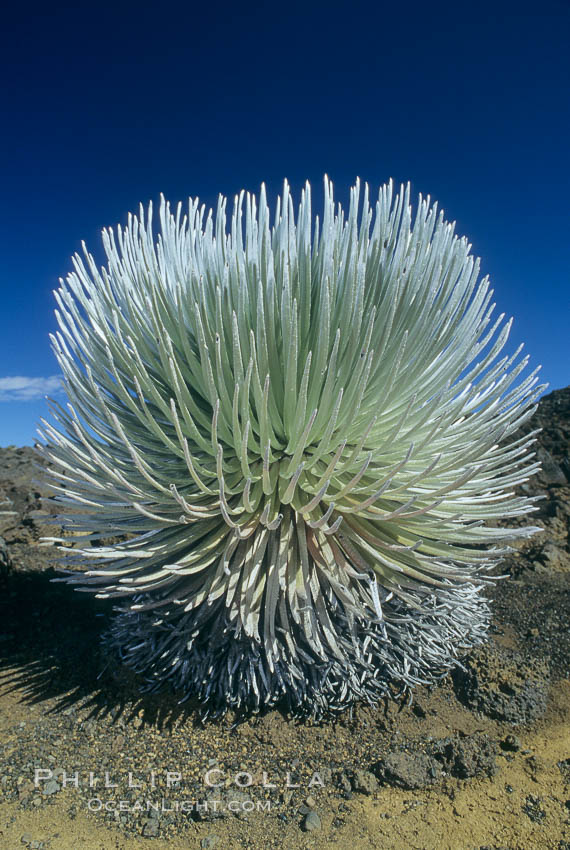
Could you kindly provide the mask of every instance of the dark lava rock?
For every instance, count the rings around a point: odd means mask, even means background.
[[[546,813],[543,808],[542,810],[540,798],[534,795],[528,795],[526,799],[525,803],[522,807],[523,812],[529,817],[532,822],[539,823],[546,819]]]
[[[467,779],[477,776],[493,776],[498,770],[496,762],[498,747],[487,735],[475,735],[468,737],[457,735],[432,741],[425,751],[413,751],[415,744],[410,742],[406,751],[393,751],[374,765],[374,771],[380,782],[409,790],[415,790],[430,786],[446,775],[461,779]]]
[[[369,795],[373,794],[378,789],[378,783],[376,778],[373,773],[365,770],[356,769],[352,778],[352,789],[357,792]]]
[[[496,763],[497,745],[485,735],[478,735],[470,737],[448,737],[435,742],[430,747],[431,754],[440,761],[447,773],[459,779],[466,779],[482,775],[492,777],[498,770]]]
[[[465,670],[456,670],[453,675],[454,688],[458,698],[469,708],[483,713],[491,718],[516,724],[528,724],[541,717],[546,710],[550,681],[550,677],[547,664],[539,658],[524,659],[518,652],[495,645],[489,645],[474,653],[464,660]]]
[[[374,772],[380,781],[387,784],[408,790],[417,790],[433,784],[436,779],[441,776],[441,767],[436,759],[422,752],[411,753],[405,752],[392,752],[374,765]]]

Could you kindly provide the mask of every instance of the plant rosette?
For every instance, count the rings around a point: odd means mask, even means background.
[[[214,716],[229,708],[254,712],[280,702],[296,714],[318,717],[340,711],[358,700],[372,703],[443,675],[486,636],[490,613],[483,589],[512,540],[533,534],[535,527],[497,528],[493,520],[526,515],[534,502],[513,490],[539,468],[529,450],[536,434],[516,435],[542,390],[535,372],[520,378],[529,358],[502,354],[512,322],[491,318],[494,308],[488,279],[479,280],[479,261],[427,197],[411,212],[409,185],[395,194],[391,183],[381,188],[374,209],[356,181],[347,217],[334,203],[332,183],[325,177],[323,221],[312,217],[310,185],[305,185],[296,220],[288,183],[278,199],[272,226],[265,193],[236,197],[228,231],[225,198],[220,196],[216,216],[191,198],[187,214],[161,200],[159,237],[152,236],[152,204],[124,227],[102,232],[108,264],[100,269],[86,248],[57,292],[59,330],[52,338],[69,403],[50,402],[53,422],[43,421],[42,446],[66,531],[81,549],[61,548],[72,562],[64,580],[117,602],[117,613],[105,639],[124,664],[141,673],[152,690],[168,682],[185,698],[196,696]],[[119,537],[112,545],[98,545],[102,536]]]

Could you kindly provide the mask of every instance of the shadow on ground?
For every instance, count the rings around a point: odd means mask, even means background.
[[[81,594],[65,584],[53,581],[59,574],[52,568],[43,571],[10,572],[0,576],[0,693],[17,692],[23,701],[32,705],[55,699],[55,703],[47,713],[60,713],[80,706],[90,712],[90,719],[106,716],[128,720],[142,713],[143,722],[167,729],[183,717],[201,723],[198,705],[190,702],[180,705],[175,695],[163,692],[158,695],[140,693],[141,681],[132,673],[109,658],[105,658],[101,638],[108,626],[113,606],[110,601],[96,599],[88,594]]]

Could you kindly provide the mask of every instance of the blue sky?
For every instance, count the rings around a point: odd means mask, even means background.
[[[494,285],[497,309],[515,317],[510,350],[522,341],[553,389],[568,384],[570,66],[570,3],[566,0],[542,2],[410,3],[312,1],[196,4],[166,0],[160,4],[102,3],[13,4],[3,13],[0,160],[0,281],[4,319],[0,341],[0,445],[33,443],[37,420],[47,411],[42,394],[55,392],[57,367],[47,336],[55,327],[53,290],[71,268],[70,259],[83,238],[98,257],[101,228],[125,221],[127,213],[163,192],[172,202],[197,195],[210,206],[221,192],[232,197],[241,187],[257,193],[263,180],[273,200],[287,176],[297,197],[306,178],[315,184],[317,209],[325,171],[334,181],[337,199],[346,202],[356,175],[375,189],[386,180],[411,181],[414,193],[430,194],[471,241]]]

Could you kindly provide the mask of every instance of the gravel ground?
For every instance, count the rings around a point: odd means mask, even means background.
[[[554,392],[542,401],[536,420],[544,429],[539,448],[544,472],[526,487],[545,496],[536,519],[545,532],[510,557],[500,571],[511,575],[493,588],[494,620],[490,644],[464,660],[465,668],[431,689],[417,689],[412,705],[386,703],[375,709],[358,707],[334,721],[317,724],[295,721],[276,710],[238,724],[232,716],[202,725],[194,705],[179,706],[173,694],[140,695],[136,679],[102,655],[98,641],[108,622],[111,605],[51,581],[57,575],[49,551],[37,545],[41,535],[54,533],[39,510],[42,487],[34,483],[32,448],[0,449],[0,500],[11,513],[0,519],[0,849],[66,850],[81,848],[232,848],[398,848],[494,850],[570,850],[570,560],[568,542],[570,498],[568,454],[570,390]]]

